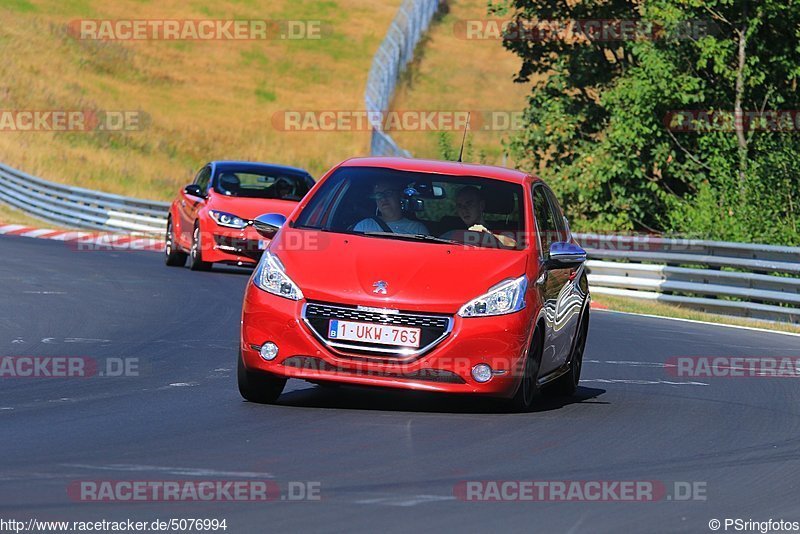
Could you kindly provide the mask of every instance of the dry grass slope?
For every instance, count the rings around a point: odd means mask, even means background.
[[[520,61],[515,55],[503,48],[501,40],[465,40],[462,31],[455,31],[457,21],[487,20],[487,0],[449,0],[447,13],[432,25],[420,56],[415,59],[413,69],[407,74],[405,83],[398,88],[393,104],[394,110],[435,110],[522,111],[526,105],[526,97],[530,91],[530,85],[514,83],[513,79],[520,66]],[[411,151],[415,157],[440,158],[439,134],[435,132],[406,132],[391,133],[400,146]],[[480,152],[485,153],[485,163],[501,164],[503,160],[502,140],[513,132],[503,131],[476,131],[470,135],[473,146],[473,161],[477,162]],[[450,133],[452,147],[460,144],[461,133]],[[506,163],[513,168],[513,160]]]
[[[316,177],[343,158],[366,154],[369,134],[362,132],[314,133],[283,133],[272,126],[272,115],[282,110],[363,109],[363,91],[372,58],[401,0],[200,0],[189,3],[178,0],[117,0],[109,3],[84,0],[3,0],[0,6],[0,110],[142,110],[149,119],[143,131],[120,133],[0,132],[0,161],[47,179],[116,193],[161,200],[169,200],[205,160],[232,159],[272,161],[308,168]],[[68,22],[81,18],[104,19],[218,19],[321,20],[324,31],[321,40],[218,41],[202,42],[176,41],[79,41],[66,32]]]

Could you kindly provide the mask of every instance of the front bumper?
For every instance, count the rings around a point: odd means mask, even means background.
[[[313,333],[301,316],[305,301],[293,301],[272,295],[257,288],[250,282],[245,294],[242,319],[241,352],[246,368],[292,378],[353,384],[502,397],[510,397],[516,392],[526,351],[530,342],[531,324],[529,308],[510,315],[485,318],[469,318],[453,317],[452,331],[440,342],[427,352],[407,362],[388,362],[384,359],[356,358],[335,352]],[[480,363],[488,363],[496,373],[487,383],[479,383],[471,377],[471,368]],[[258,352],[259,347],[268,340],[279,346],[278,356],[272,361],[263,361]]]

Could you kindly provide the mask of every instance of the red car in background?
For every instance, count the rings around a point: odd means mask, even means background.
[[[185,187],[170,207],[165,238],[165,261],[168,266],[184,266],[188,257],[191,270],[209,270],[214,263],[224,263],[242,266],[256,264],[266,246],[267,240],[256,233],[252,224],[255,217],[266,212],[270,212],[288,216],[314,184],[314,180],[307,171],[292,167],[261,163],[226,161],[216,161],[207,164],[198,172],[193,182]]]
[[[347,161],[329,171],[289,217],[275,213],[257,217],[253,226],[265,237],[273,238],[253,274],[244,296],[238,372],[239,391],[249,402],[276,402],[289,377],[323,384],[332,382],[507,398],[516,411],[531,410],[541,389],[571,396],[579,383],[589,321],[590,298],[583,250],[575,243],[553,192],[540,179],[518,171],[490,166],[395,158],[364,158]]]

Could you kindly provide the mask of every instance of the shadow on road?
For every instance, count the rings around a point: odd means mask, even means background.
[[[399,391],[375,388],[343,386],[317,386],[312,388],[290,391],[281,396],[277,405],[303,408],[366,410],[409,412],[457,413],[509,413],[503,402],[495,399],[412,391]],[[541,412],[559,409],[572,404],[609,404],[595,399],[605,393],[604,389],[580,387],[573,397],[558,397],[542,396],[535,412]]]

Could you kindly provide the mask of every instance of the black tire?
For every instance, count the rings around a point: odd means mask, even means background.
[[[287,379],[261,372],[249,371],[245,366],[240,352],[238,359],[237,372],[239,392],[244,399],[250,402],[262,404],[271,404],[277,401],[283,390]]]
[[[518,389],[513,398],[508,401],[508,407],[510,411],[517,412],[530,412],[534,407],[540,395],[540,389],[537,382],[542,356],[542,349],[543,345],[542,340],[543,333],[541,329],[537,327],[535,332],[528,352],[523,371],[523,376]]]
[[[206,262],[202,260],[202,235],[198,224],[195,224],[192,236],[192,244],[189,256],[189,268],[193,271],[207,271],[211,269],[212,263]]]
[[[575,394],[579,383],[582,368],[583,356],[588,332],[589,318],[588,310],[582,315],[578,329],[577,336],[570,355],[570,363],[569,371],[554,381],[548,388],[548,393],[557,396],[571,396]]]
[[[174,238],[174,231],[171,218],[167,222],[167,226],[165,238],[165,264],[168,266],[184,266],[186,262],[187,257],[186,253],[178,249],[177,245]]]

